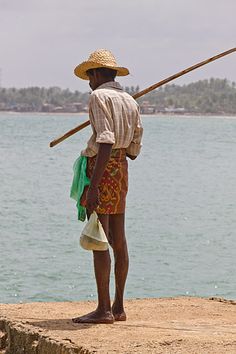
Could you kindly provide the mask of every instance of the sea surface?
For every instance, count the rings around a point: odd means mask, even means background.
[[[130,258],[130,267],[126,290],[126,298],[165,297],[187,295],[208,297],[217,296],[236,299],[236,119],[227,117],[166,117],[143,116],[144,135],[142,153],[138,159],[129,163],[130,172],[126,219],[126,227]],[[75,203],[69,196],[73,174],[72,169],[73,164],[90,135],[90,126],[53,148],[49,148],[49,142],[87,119],[87,115],[72,115],[8,114],[0,113],[0,302],[5,303],[44,301],[59,301],[96,299],[96,288],[94,278],[91,252],[81,249],[78,243],[79,237],[84,224],[77,221],[77,213]],[[114,295],[114,277],[112,274],[110,294]]]

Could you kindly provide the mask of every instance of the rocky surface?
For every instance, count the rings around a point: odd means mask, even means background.
[[[185,297],[179,298],[145,299],[130,300],[126,301],[126,309],[128,317],[127,322],[117,322],[111,325],[73,324],[70,318],[81,315],[93,310],[96,305],[94,302],[39,303],[13,304],[0,304],[0,354],[48,354],[101,353],[146,353],[169,354],[173,353],[186,354],[220,354],[227,353],[236,354],[236,302],[222,299],[208,299]]]

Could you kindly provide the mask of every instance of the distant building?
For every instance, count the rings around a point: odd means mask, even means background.
[[[87,106],[84,106],[82,103],[78,102],[74,103],[69,103],[61,106],[57,106],[52,104],[45,103],[42,107],[41,111],[43,112],[56,113],[74,113],[83,112],[87,112]]]
[[[52,112],[55,106],[52,104],[44,103],[46,104],[43,104],[41,111],[44,112]]]
[[[148,102],[150,101],[143,101],[140,106],[140,113],[143,114],[152,114],[156,113],[156,106],[154,105],[152,105]]]
[[[5,103],[4,102],[0,102],[0,111],[4,111],[7,110],[7,107]]]
[[[167,107],[164,109],[165,113],[176,113],[174,114],[181,113],[186,113],[186,109],[182,107],[181,108]]]

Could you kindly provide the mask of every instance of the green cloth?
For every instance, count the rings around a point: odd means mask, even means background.
[[[90,180],[87,176],[86,174],[87,162],[87,157],[83,156],[80,156],[75,162],[73,166],[74,174],[74,176],[72,184],[70,193],[70,197],[76,201],[77,202],[76,206],[78,210],[78,220],[83,221],[85,221],[86,217],[86,208],[80,205],[80,200],[84,190],[84,188],[90,184]]]

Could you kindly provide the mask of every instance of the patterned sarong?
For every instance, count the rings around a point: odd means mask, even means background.
[[[100,203],[96,210],[97,214],[120,214],[125,212],[126,197],[128,189],[128,163],[126,157],[126,149],[115,149],[117,150],[112,150],[111,155],[105,170],[103,176],[99,185],[99,199]],[[92,157],[89,157],[87,161],[87,176],[91,179],[95,165],[96,161],[96,156]],[[81,198],[81,205],[86,207],[86,196],[88,187],[86,187],[83,194]]]

